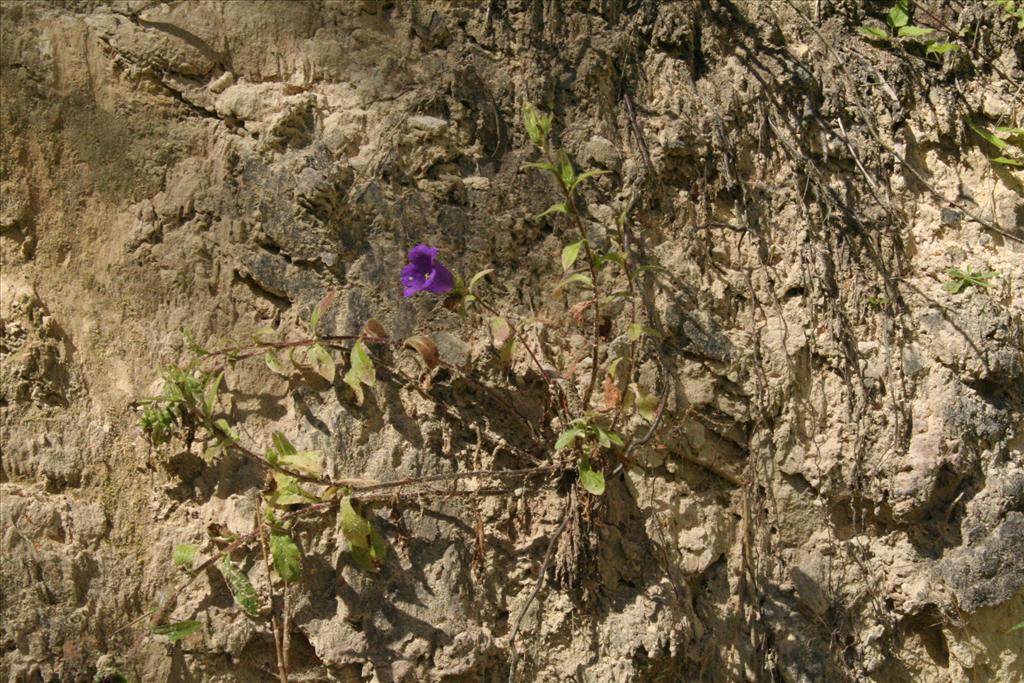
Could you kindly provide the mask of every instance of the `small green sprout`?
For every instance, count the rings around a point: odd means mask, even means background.
[[[531,103],[527,102],[524,107],[524,121],[527,132],[533,144],[540,148],[545,148],[547,140],[554,117],[552,113],[543,115],[538,112]]]
[[[945,272],[952,278],[943,284],[943,289],[949,293],[954,295],[971,286],[977,286],[987,288],[993,287],[989,280],[999,276],[997,271],[974,271],[969,268],[966,272],[956,268],[950,268]]]
[[[899,0],[890,8],[885,18],[890,31],[878,27],[864,25],[857,27],[857,31],[871,40],[888,41],[891,37],[902,38],[920,38],[936,32],[931,28],[914,25],[910,23],[910,0]],[[960,48],[954,43],[932,40],[926,41],[926,55],[934,54],[938,55],[957,50]]]

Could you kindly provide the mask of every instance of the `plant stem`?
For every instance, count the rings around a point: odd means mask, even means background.
[[[272,632],[275,643],[275,657],[277,664],[280,683],[288,683],[288,674],[283,651],[280,628],[275,607],[275,595],[270,557],[267,551],[266,532],[264,525],[260,523],[257,510],[256,527],[267,574],[271,623]]]
[[[556,173],[558,184],[562,192],[567,207],[582,240],[593,289],[594,303],[591,355],[592,363],[590,378],[582,399],[582,410],[586,412],[595,387],[598,374],[600,316],[599,309],[600,292],[598,282],[598,275],[587,233],[580,214],[577,207],[574,192],[566,184],[560,173]],[[550,163],[558,169],[559,166],[548,143],[545,143],[545,153]]]

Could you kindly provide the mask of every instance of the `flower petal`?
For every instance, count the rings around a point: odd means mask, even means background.
[[[434,270],[421,289],[436,294],[444,294],[450,292],[454,287],[454,279],[453,275],[444,265],[439,262],[435,262]]]
[[[422,290],[426,281],[427,273],[414,265],[411,264],[404,267],[401,272],[400,279],[401,283],[404,287],[404,296],[409,297]]]
[[[423,244],[419,244],[410,249],[408,255],[408,259],[411,264],[419,268],[426,274],[432,267],[438,252],[438,248]]]

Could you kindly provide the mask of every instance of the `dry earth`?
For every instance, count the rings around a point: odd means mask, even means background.
[[[640,373],[648,386],[668,389],[668,402],[658,434],[589,509],[590,526],[573,536],[575,564],[557,561],[513,644],[510,624],[526,603],[569,493],[544,481],[489,499],[428,497],[373,508],[390,553],[376,574],[354,568],[331,518],[300,524],[305,580],[292,593],[292,681],[504,681],[514,645],[522,681],[1024,681],[1024,577],[1024,173],[989,161],[997,152],[964,124],[1024,126],[1024,32],[994,1],[914,1],[912,20],[959,42],[959,51],[926,56],[922,41],[869,42],[855,28],[881,25],[891,3],[857,0],[492,0],[453,2],[4,0],[0,5],[2,332],[0,358],[2,445],[0,676],[13,681],[242,681],[275,680],[270,622],[243,616],[216,571],[187,589],[173,615],[202,621],[200,632],[177,644],[150,636],[144,618],[183,576],[169,561],[174,543],[206,544],[211,526],[243,534],[252,528],[265,474],[237,456],[207,462],[182,447],[149,448],[130,404],[159,388],[160,367],[189,361],[182,328],[210,347],[244,340],[260,326],[296,331],[326,291],[338,294],[323,329],[349,335],[374,316],[395,336],[432,333],[446,362],[475,373],[526,411],[538,411],[538,383],[523,357],[501,371],[484,324],[458,316],[427,296],[404,300],[396,277],[410,245],[429,241],[463,274],[495,266],[488,292],[515,316],[563,316],[558,253],[573,236],[563,216],[534,217],[554,200],[551,183],[521,166],[535,157],[519,121],[526,101],[556,114],[555,135],[582,166],[611,170],[584,191],[592,240],[599,244],[630,201],[636,252],[662,268],[649,284],[666,370],[647,357]],[[523,427],[454,373],[433,377],[456,420],[398,381],[385,381],[360,408],[342,386],[309,388],[250,362],[226,375],[231,418],[261,447],[278,428],[304,447],[323,449],[332,475],[383,479],[493,467],[522,467]],[[950,266],[998,271],[991,288],[943,291]],[[586,329],[552,328],[557,353],[586,357]],[[260,586],[264,564],[252,553],[243,566]]]

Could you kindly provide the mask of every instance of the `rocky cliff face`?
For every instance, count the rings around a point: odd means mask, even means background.
[[[427,496],[373,509],[391,552],[378,573],[354,568],[332,518],[301,524],[304,581],[290,592],[292,680],[387,681],[505,681],[514,649],[523,681],[1013,681],[1023,676],[1024,565],[1024,177],[970,127],[1024,126],[1024,31],[995,2],[913,2],[911,19],[960,49],[931,55],[922,39],[867,40],[856,26],[883,26],[889,3],[860,0],[492,0],[477,2],[43,1],[0,4],[2,331],[1,672],[10,681],[168,680],[274,680],[274,647],[268,620],[246,618],[212,570],[185,590],[173,614],[204,626],[181,644],[148,637],[145,617],[182,579],[170,561],[172,545],[251,530],[265,473],[237,457],[206,461],[183,447],[151,449],[139,432],[131,401],[157,390],[160,367],[188,360],[183,327],[209,348],[244,340],[257,328],[297,329],[326,291],[338,293],[322,330],[353,335],[372,316],[396,337],[429,332],[447,363],[475,373],[527,412],[539,409],[526,362],[499,369],[486,327],[425,297],[404,300],[396,277],[410,245],[429,241],[463,274],[493,265],[492,298],[515,317],[556,317],[565,307],[550,294],[570,230],[559,216],[536,218],[554,199],[551,185],[521,167],[534,158],[519,121],[527,100],[556,115],[555,135],[581,166],[609,170],[585,191],[589,231],[600,241],[629,204],[636,252],[660,267],[649,287],[665,368],[646,358],[640,374],[669,397],[658,433],[587,507],[589,523],[559,545],[576,544],[573,560],[556,560],[512,643],[513,620],[526,605],[570,492],[546,480],[491,498]],[[379,479],[530,464],[519,457],[524,428],[453,374],[433,378],[452,410],[443,412],[401,382],[387,380],[361,408],[338,386],[311,388],[242,363],[227,373],[231,417],[260,445],[278,428],[305,447],[323,449],[331,476]],[[949,267],[999,272],[989,286],[944,291]],[[586,329],[556,329],[565,356],[586,355]],[[242,565],[258,584],[264,565],[256,553]]]

